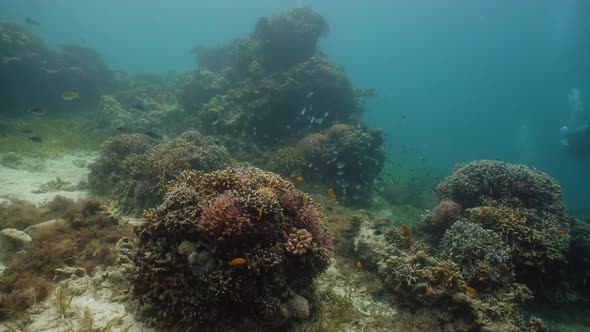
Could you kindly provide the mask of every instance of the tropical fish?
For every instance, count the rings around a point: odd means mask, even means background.
[[[334,188],[328,188],[327,192],[328,192],[329,197],[333,198],[335,197],[335,193],[333,189]]]
[[[428,296],[432,296],[433,292],[432,293],[432,288],[429,286],[427,286],[426,291],[426,295]]]
[[[145,135],[153,139],[157,139],[160,137],[155,133],[150,131],[146,131],[145,133],[144,131],[144,135]]]
[[[38,143],[42,142],[42,138],[37,136],[31,136],[33,137],[29,137],[28,139],[33,142]]]
[[[566,235],[568,233],[567,230],[563,229],[559,229],[554,231],[556,233],[554,234],[562,235]]]
[[[39,107],[36,107],[29,109],[27,112],[32,114],[35,115],[41,116],[46,114],[46,112],[43,108]]]
[[[309,196],[308,195],[304,195],[303,198],[303,204],[305,205],[307,204],[309,200]]]
[[[356,267],[360,269],[362,266],[362,264],[360,260],[359,259],[356,263]]]
[[[295,178],[297,182],[303,182],[304,180],[303,176],[300,175]]]
[[[61,94],[61,98],[64,100],[74,100],[80,98],[80,93],[76,91],[66,91]]]
[[[262,216],[263,212],[263,210],[264,209],[260,208],[258,210],[258,218],[256,219],[260,220]]]
[[[228,264],[230,266],[235,266],[240,265],[246,263],[246,259],[239,257],[231,260]]]
[[[25,20],[25,22],[31,25],[40,26],[40,23],[34,19],[30,17],[26,17]]]
[[[466,284],[463,285],[463,286],[467,292],[470,296],[475,296],[477,295],[477,291],[473,288],[469,286]]]

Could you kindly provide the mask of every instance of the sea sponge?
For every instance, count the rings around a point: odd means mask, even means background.
[[[162,204],[145,212],[145,222],[136,229],[139,240],[133,259],[137,271],[131,276],[139,311],[146,319],[163,326],[175,325],[181,322],[225,329],[248,322],[254,325],[248,327],[253,330],[280,326],[289,319],[285,308],[292,297],[287,296],[291,291],[310,295],[313,277],[325,269],[332,251],[330,237],[323,224],[323,216],[319,211],[319,206],[308,196],[295,190],[294,185],[275,174],[251,167],[247,168],[230,168],[209,173],[185,171],[170,183]],[[298,197],[302,204],[293,203]],[[298,313],[293,318],[306,316]],[[281,202],[290,202],[288,207]]]

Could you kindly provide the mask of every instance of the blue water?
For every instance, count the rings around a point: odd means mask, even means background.
[[[323,15],[331,26],[331,33],[320,42],[320,47],[334,62],[342,64],[356,86],[374,86],[379,95],[368,101],[366,115],[370,125],[385,128],[391,157],[403,164],[413,164],[427,172],[448,175],[455,163],[481,159],[498,159],[529,164],[549,173],[562,183],[569,207],[574,209],[590,207],[590,171],[562,150],[559,129],[569,118],[568,92],[573,88],[579,89],[590,113],[590,2],[584,0],[536,1],[532,0],[464,1],[392,1],[289,1],[285,0],[247,1],[145,1],[1,0],[0,19],[22,23],[28,15],[41,23],[40,27],[33,27],[52,47],[67,43],[83,43],[100,51],[112,67],[129,71],[176,72],[189,70],[196,65],[190,50],[197,44],[208,46],[221,44],[250,32],[257,18],[297,6],[309,6]],[[410,151],[402,154],[402,144]]]

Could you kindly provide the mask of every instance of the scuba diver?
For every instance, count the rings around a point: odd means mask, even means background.
[[[581,160],[586,166],[590,168],[590,126],[588,123],[578,127],[574,130],[569,130],[568,127],[564,126],[561,129],[562,139],[561,143],[565,151],[570,154],[575,158]]]

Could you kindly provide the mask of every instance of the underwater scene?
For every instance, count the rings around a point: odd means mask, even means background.
[[[147,1],[0,0],[0,331],[116,332],[207,331],[367,332],[376,331],[528,331],[590,331],[590,1],[349,0]]]

